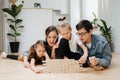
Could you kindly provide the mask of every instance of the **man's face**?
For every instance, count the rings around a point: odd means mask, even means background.
[[[77,34],[82,42],[89,43],[91,43],[91,37],[92,31],[91,29],[88,33],[86,29],[85,31],[85,28],[81,28],[83,29],[79,29],[77,32]]]

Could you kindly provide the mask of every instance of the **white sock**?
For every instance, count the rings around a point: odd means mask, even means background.
[[[7,57],[7,53],[3,52],[2,51],[1,56],[2,58],[6,58]]]

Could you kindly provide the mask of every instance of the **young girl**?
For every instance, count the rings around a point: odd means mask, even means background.
[[[41,72],[41,70],[37,69],[35,66],[35,65],[40,64],[42,65],[44,63],[41,61],[48,59],[49,59],[48,54],[47,56],[45,45],[43,41],[41,40],[37,41],[34,45],[31,46],[28,57],[28,60],[30,67],[31,70],[37,73]]]
[[[87,59],[88,53],[88,51],[84,44],[81,43],[83,42],[79,41],[81,40],[76,37],[78,36],[76,36],[71,33],[72,31],[72,29],[70,25],[68,25],[70,24],[64,21],[65,17],[63,19],[59,19],[60,24],[59,22],[58,27],[58,31],[59,33],[62,37],[60,40],[59,46],[60,50],[60,54],[65,53],[65,56],[69,58],[79,59],[80,63],[84,64],[84,62],[85,64]],[[83,49],[84,53],[83,55],[78,54],[77,51],[78,53],[77,49],[77,45],[78,45]]]
[[[29,64],[26,66],[36,73],[40,73],[43,71],[39,69],[35,66],[38,64],[41,64],[42,66],[43,62],[41,61],[48,59],[49,59],[49,57],[46,52],[46,48],[44,42],[45,41],[40,40],[39,39],[36,43],[31,46],[29,52],[27,60],[23,61]],[[14,54],[14,56],[15,56],[15,55]],[[18,57],[19,57],[19,56],[18,55]]]

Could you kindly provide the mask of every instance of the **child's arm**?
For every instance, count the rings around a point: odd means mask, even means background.
[[[29,66],[28,57],[28,53],[30,52],[26,51],[23,53],[23,59],[24,67],[29,68],[30,64]]]
[[[24,61],[23,59],[24,65],[24,67],[29,68],[30,66],[28,61],[28,57],[26,56],[24,56]]]
[[[79,59],[80,63],[84,64],[86,62],[88,55],[88,50],[86,46],[81,42],[79,38],[77,40],[77,44],[82,48],[84,53],[83,56]]]
[[[88,55],[88,51],[85,45],[83,44],[80,45],[80,46],[83,50],[84,53],[83,56],[79,59],[80,63],[84,64],[86,62]]]
[[[37,73],[41,73],[43,71],[41,70],[37,68],[36,69],[35,63],[35,59],[33,58],[31,58],[30,64],[30,68],[33,72]]]

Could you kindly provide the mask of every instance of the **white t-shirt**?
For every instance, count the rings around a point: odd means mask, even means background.
[[[80,45],[82,44],[81,40],[79,39],[80,38],[75,35],[73,34],[72,33],[71,40],[69,40],[69,46],[71,51],[73,52],[77,52],[77,44]]]
[[[91,48],[91,43],[88,43],[86,44],[89,49]]]

